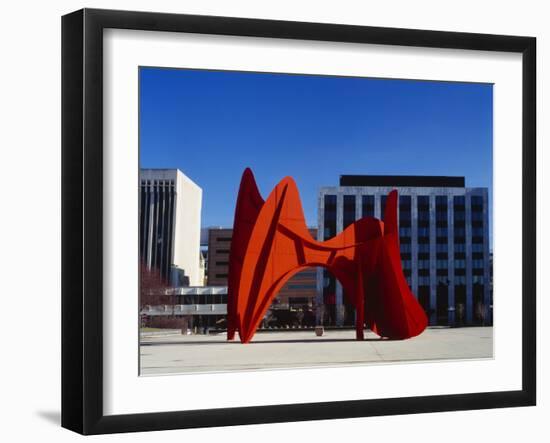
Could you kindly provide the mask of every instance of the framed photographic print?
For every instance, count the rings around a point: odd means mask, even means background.
[[[62,426],[84,434],[93,434],[535,405],[536,399],[536,286],[535,38],[236,18],[84,9],[62,17],[62,269]]]

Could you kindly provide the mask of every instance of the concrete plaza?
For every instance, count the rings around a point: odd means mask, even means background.
[[[331,366],[408,361],[493,358],[493,327],[465,327],[463,328],[429,328],[420,336],[407,340],[397,341],[381,339],[370,331],[366,331],[365,341],[355,341],[353,330],[329,330],[321,337],[316,337],[313,330],[274,332],[258,332],[251,343],[244,345],[237,340],[227,343],[225,333],[216,335],[188,335],[142,338],[140,346],[141,375],[169,374],[199,372],[256,370],[263,369]]]

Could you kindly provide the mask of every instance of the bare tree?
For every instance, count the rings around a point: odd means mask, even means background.
[[[177,301],[177,297],[173,292],[173,290],[168,281],[163,277],[158,269],[154,268],[149,268],[142,262],[140,268],[140,310],[142,310],[147,306],[151,306],[166,305],[171,306],[171,315],[149,316],[144,315],[142,318],[142,326],[175,329],[187,329],[188,320],[184,317],[175,315],[175,306]]]
[[[159,270],[155,268],[149,268],[143,263],[140,264],[140,309],[142,309],[148,305],[174,305],[175,302],[174,297],[171,293],[169,284],[167,280],[163,278]]]

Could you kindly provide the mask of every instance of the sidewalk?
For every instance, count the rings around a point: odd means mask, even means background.
[[[323,337],[316,337],[312,330],[296,332],[260,332],[255,335],[251,343],[244,345],[237,340],[230,342],[226,341],[226,334],[210,335],[184,335],[164,337],[153,337],[142,340],[140,350],[142,375],[265,369],[345,365],[408,361],[492,358],[493,348],[493,327],[466,327],[464,328],[429,328],[420,336],[407,340],[394,341],[381,339],[370,331],[366,332],[364,341],[355,341],[355,330],[328,330]]]

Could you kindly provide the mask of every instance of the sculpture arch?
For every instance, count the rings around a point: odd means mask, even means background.
[[[249,343],[271,303],[286,281],[302,269],[319,266],[327,268],[343,286],[349,301],[356,310],[356,339],[362,340],[364,323],[379,335],[395,339],[403,339],[413,337],[421,333],[427,325],[427,318],[421,306],[409,289],[401,268],[397,220],[397,192],[393,191],[388,195],[385,212],[385,223],[370,216],[357,220],[333,238],[320,242],[312,238],[307,228],[296,184],[291,177],[285,177],[273,190],[265,202],[260,195],[251,170],[247,168],[243,174],[237,199],[229,264],[228,299],[228,340],[233,339],[237,330],[242,343]]]

